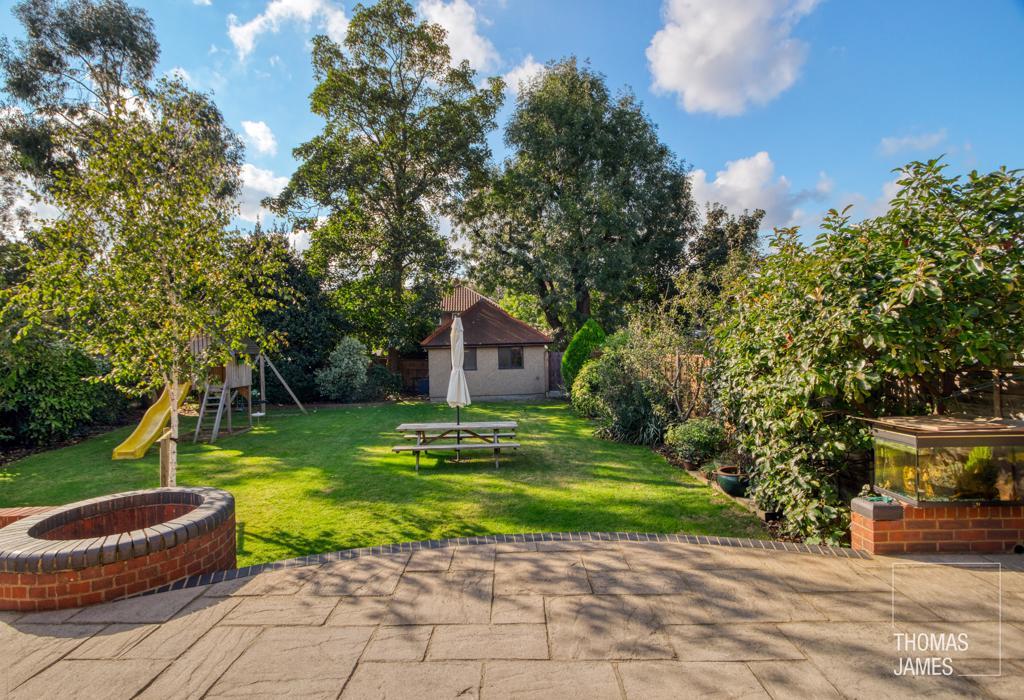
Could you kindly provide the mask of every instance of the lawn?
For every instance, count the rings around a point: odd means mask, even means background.
[[[237,502],[239,565],[376,544],[484,534],[556,531],[641,531],[764,537],[756,517],[674,468],[650,449],[596,439],[588,422],[576,417],[564,402],[477,404],[463,410],[463,420],[518,419],[522,449],[503,459],[500,470],[495,470],[489,453],[455,464],[433,455],[424,458],[419,476],[414,472],[412,455],[393,455],[389,448],[398,441],[393,428],[403,421],[450,420],[454,412],[445,405],[412,403],[320,409],[316,413],[273,412],[253,431],[221,439],[215,445],[181,442],[178,484],[217,486],[233,493]],[[142,461],[111,461],[111,451],[132,429],[123,428],[76,445],[27,457],[0,470],[0,507],[59,504],[113,492],[158,486],[158,458],[154,447]]]

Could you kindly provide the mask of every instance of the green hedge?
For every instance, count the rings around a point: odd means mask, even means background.
[[[575,333],[564,353],[561,362],[561,370],[564,387],[571,391],[577,375],[591,357],[592,353],[604,343],[606,335],[598,323],[591,318]]]

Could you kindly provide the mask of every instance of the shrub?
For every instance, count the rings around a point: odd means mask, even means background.
[[[596,360],[591,360],[584,364],[575,379],[570,392],[571,403],[575,411],[586,418],[596,418],[601,412],[600,397],[600,366]]]
[[[665,445],[670,451],[683,460],[699,466],[708,462],[720,453],[725,444],[725,432],[722,426],[716,421],[710,418],[693,418],[683,423],[672,426],[667,432],[665,438]]]
[[[563,384],[571,392],[576,376],[591,357],[594,351],[604,343],[606,337],[602,328],[591,318],[577,331],[566,348],[561,361],[561,369]]]
[[[369,368],[361,399],[367,401],[377,401],[392,398],[398,395],[402,387],[401,375],[391,372],[385,365],[373,363]]]
[[[365,345],[352,336],[344,336],[331,353],[325,366],[316,372],[316,382],[322,396],[332,400],[349,402],[360,400],[366,387],[370,360]]]

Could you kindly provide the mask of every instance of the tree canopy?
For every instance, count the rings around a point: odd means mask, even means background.
[[[456,268],[451,249],[439,230],[438,217],[456,210],[467,187],[483,169],[490,153],[485,140],[502,100],[502,82],[492,78],[484,89],[475,86],[475,74],[467,62],[452,66],[444,29],[435,24],[417,21],[414,9],[405,0],[383,0],[369,7],[356,6],[342,47],[323,35],[313,39],[313,67],[318,84],[311,96],[312,111],[326,120],[323,132],[294,150],[300,164],[282,193],[268,203],[276,212],[288,216],[294,226],[311,233],[310,263],[328,276],[346,315],[374,349],[387,349],[394,361],[397,353],[422,338],[437,317],[441,290]]]
[[[537,296],[558,343],[562,343],[593,315],[606,327],[619,327],[625,302],[657,299],[670,291],[674,275],[680,271],[686,244],[695,227],[695,213],[684,166],[659,139],[654,126],[631,94],[610,95],[603,76],[571,58],[549,65],[545,72],[522,89],[504,137],[514,154],[473,197],[464,217],[470,235],[475,276],[488,287],[502,286]]]

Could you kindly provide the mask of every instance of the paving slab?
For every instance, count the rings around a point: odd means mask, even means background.
[[[149,660],[62,660],[43,671],[9,693],[10,700],[38,700],[42,698],[58,697],[68,700],[94,700],[98,697],[117,698],[131,698],[140,691],[168,665],[167,661]]]
[[[363,700],[370,698],[386,698],[390,700],[422,700],[426,698],[470,700],[480,697],[481,663],[475,662],[389,663],[372,662],[360,664],[342,693],[342,699]]]
[[[196,598],[205,592],[205,587],[194,587],[159,594],[145,595],[84,608],[68,620],[72,623],[156,623],[165,622]]]
[[[664,659],[674,657],[674,652],[660,620],[649,599],[644,596],[591,596],[552,597],[545,600],[552,659]]]
[[[362,656],[362,661],[420,661],[424,658],[434,627],[429,625],[404,625],[402,626],[381,626],[376,629]]]
[[[705,698],[758,699],[770,697],[747,666],[741,663],[698,663],[671,661],[643,661],[621,663],[617,666],[627,700],[677,700],[681,698]]]
[[[902,593],[895,594],[891,591],[872,591],[806,594],[803,599],[823,614],[831,621],[860,621],[864,622],[877,621],[927,621],[940,619],[935,613],[920,605]]]
[[[406,571],[447,571],[449,568],[456,550],[455,548],[443,548],[439,549],[427,549],[414,551],[411,556],[405,568]]]
[[[455,551],[450,569],[454,571],[461,570],[484,570],[493,571],[496,557],[496,545],[474,545],[472,546],[460,546]]]
[[[363,557],[325,564],[320,568],[318,576],[301,590],[302,594],[329,596],[374,596],[389,595],[395,590],[410,554],[405,553],[400,555],[390,555]]]
[[[487,698],[515,698],[519,700],[548,700],[555,697],[561,700],[619,700],[621,696],[612,664],[608,662],[582,661],[487,661],[484,670],[483,695]]]
[[[167,622],[157,626],[155,630],[125,652],[123,658],[176,659],[187,651],[216,624],[241,602],[238,598],[214,598],[200,597],[193,601]]]
[[[209,631],[180,657],[172,662],[140,696],[146,700],[161,700],[165,698],[182,698],[190,700],[201,698],[263,631],[259,627],[219,627]]]
[[[106,627],[70,652],[65,658],[72,659],[117,659],[127,652],[153,632],[160,628],[154,624],[143,625],[117,623]]]
[[[0,629],[0,682],[0,688],[10,692],[65,656],[102,629],[104,625],[43,625],[18,623]]]
[[[516,595],[518,596],[495,596],[492,601],[491,614],[491,624],[528,623],[545,623],[544,600],[542,596]]]
[[[542,624],[499,624],[495,625],[443,625],[436,627],[427,655],[427,660],[523,659],[545,659],[549,657],[546,626]]]
[[[592,592],[580,554],[576,552],[538,552],[530,553],[497,554],[494,576],[494,595],[572,595]]]
[[[454,572],[412,572],[404,575],[393,596],[384,621],[388,624],[474,624],[489,622],[492,593],[492,573],[484,571],[458,571]]]
[[[773,624],[730,624],[726,625],[695,625],[669,626],[665,629],[680,661],[740,661],[763,660],[803,660],[805,655]]]
[[[206,697],[247,697],[260,696],[275,697],[336,698],[351,673],[374,629],[367,627],[276,627],[265,630],[228,669],[211,689]]]
[[[390,601],[389,597],[349,596],[341,597],[325,623],[330,626],[358,626],[375,625],[382,622]]]
[[[746,664],[765,690],[775,699],[801,698],[814,698],[818,700],[837,699],[843,697],[814,664],[808,661],[751,661]]]
[[[322,625],[335,608],[339,599],[319,596],[269,596],[245,598],[226,615],[222,623],[228,625],[273,625],[277,626],[296,625]]]
[[[320,567],[316,566],[295,567],[269,571],[255,575],[219,582],[210,586],[205,595],[214,597],[221,596],[251,596],[274,595],[289,595],[297,593],[308,583],[318,577]]]

